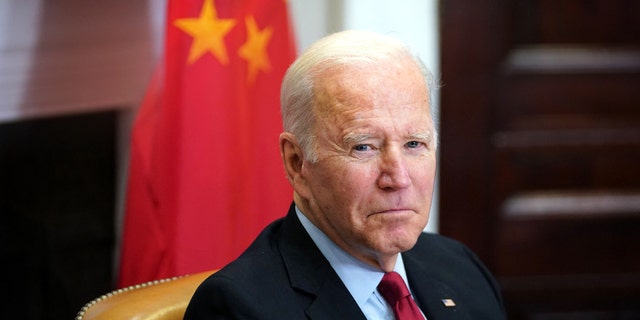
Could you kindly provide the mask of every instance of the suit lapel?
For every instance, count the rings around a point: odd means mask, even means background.
[[[426,316],[428,320],[468,320],[469,316],[463,306],[459,305],[460,300],[457,293],[444,283],[433,278],[430,273],[428,268],[424,262],[427,259],[417,257],[410,251],[403,253],[403,258],[410,286],[414,296],[419,306]],[[443,300],[449,299],[456,303],[456,306],[447,306]]]
[[[340,279],[306,232],[296,216],[293,204],[283,223],[278,243],[284,264],[288,274],[291,286],[296,289],[305,292],[301,297],[307,304],[306,313],[310,319],[365,319],[364,315],[359,308]]]
[[[336,281],[325,279],[319,289],[315,292],[316,298],[306,311],[310,319],[365,319],[364,315],[359,308],[346,288],[340,280]]]

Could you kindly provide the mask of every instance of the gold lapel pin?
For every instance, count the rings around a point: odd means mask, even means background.
[[[456,303],[451,299],[443,299],[441,300],[444,306],[447,307],[455,307],[456,305]]]

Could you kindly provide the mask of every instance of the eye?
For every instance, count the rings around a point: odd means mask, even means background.
[[[367,151],[371,149],[372,148],[368,145],[364,144],[358,144],[360,145],[356,145],[352,148],[356,151]]]
[[[409,148],[417,148],[421,146],[422,144],[421,142],[417,141],[410,141],[406,143],[406,146]]]

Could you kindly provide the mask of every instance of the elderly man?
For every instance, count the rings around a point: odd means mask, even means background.
[[[202,283],[188,306],[185,319],[484,319],[505,319],[499,288],[491,275],[474,254],[461,244],[441,236],[422,232],[428,220],[435,177],[437,138],[429,97],[433,87],[422,64],[398,40],[364,31],[345,31],[328,36],[313,44],[288,70],[282,85],[281,97],[284,131],[280,137],[280,149],[287,177],[294,190],[294,201],[286,217],[270,224],[240,257]]]

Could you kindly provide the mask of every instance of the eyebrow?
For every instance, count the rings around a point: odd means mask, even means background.
[[[363,133],[347,133],[343,138],[343,142],[348,145],[353,144],[357,144],[371,138],[372,136],[371,134]],[[427,132],[422,132],[409,135],[409,140],[417,140],[431,142],[433,135],[431,131],[425,131]]]
[[[371,138],[372,135],[368,134],[360,133],[347,133],[343,138],[343,142],[347,145],[356,144]]]
[[[433,136],[432,132],[430,131],[425,131],[427,132],[423,132],[410,135],[410,139],[412,139],[424,141],[431,141]]]

